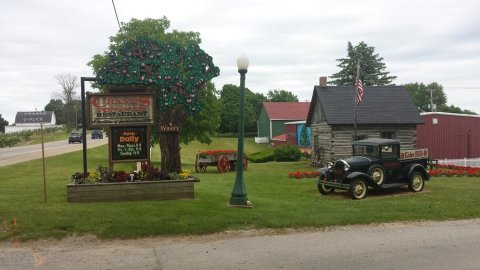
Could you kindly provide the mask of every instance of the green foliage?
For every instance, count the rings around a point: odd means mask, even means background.
[[[137,39],[125,43],[116,51],[112,51],[107,64],[97,72],[97,80],[98,84],[115,85],[147,85],[157,93],[157,104],[162,112],[179,104],[183,105],[190,114],[201,110],[198,95],[199,90],[203,88],[206,82],[219,75],[219,68],[213,64],[212,57],[207,54],[195,43],[187,47],[177,44],[157,41],[144,37],[138,37]]]
[[[302,154],[299,148],[296,146],[288,144],[285,144],[275,148],[273,155],[273,159],[276,161],[280,162],[291,161],[297,161],[301,158]]]
[[[188,116],[183,123],[182,130],[180,134],[180,141],[186,144],[193,141],[198,141],[202,143],[211,143],[211,136],[213,136],[217,133],[220,123],[220,118],[222,106],[220,101],[217,97],[218,93],[213,83],[209,82],[204,89],[200,92],[199,97],[200,104],[203,110],[193,116]]]
[[[267,97],[268,101],[273,102],[297,102],[299,101],[297,96],[292,93],[292,92],[284,90],[280,90],[274,89],[276,90],[269,90],[267,94]]]
[[[258,152],[248,155],[248,159],[252,162],[255,163],[264,163],[266,162],[273,161],[274,151],[273,149],[269,149],[269,150]]]
[[[16,134],[0,134],[0,148],[9,147],[15,146],[17,143],[21,142],[21,141],[20,137]]]
[[[220,132],[224,133],[237,132],[238,128],[239,102],[239,87],[231,84],[223,85],[220,95],[220,99],[222,103],[221,119],[220,128]],[[245,109],[244,128],[245,132],[256,132],[257,128],[256,122],[263,102],[267,98],[262,94],[254,93],[247,88],[245,88],[245,94],[244,111]]]
[[[455,113],[470,114],[474,115],[477,113],[467,110],[463,110],[460,108],[453,105],[447,106],[447,98],[442,85],[435,82],[426,85],[423,83],[414,82],[416,83],[409,83],[405,85],[406,90],[409,92],[416,106],[420,112],[431,112],[431,102],[437,106],[435,111],[444,112]]]
[[[56,124],[60,125],[67,124],[66,118],[67,114],[65,105],[61,99],[50,99],[49,103],[44,107],[45,112],[46,111],[53,111],[55,114],[56,120]],[[81,113],[82,112],[78,113],[81,114]]]
[[[338,86],[354,86],[357,74],[357,64],[360,63],[360,78],[364,86],[381,86],[391,84],[392,81],[396,79],[396,76],[390,76],[386,70],[386,66],[383,62],[384,59],[374,52],[375,48],[373,46],[369,46],[362,41],[356,47],[352,46],[351,42],[348,42],[347,49],[347,57],[338,59],[339,64],[337,65],[341,70],[337,73],[331,75],[332,80],[328,83]]]
[[[5,131],[5,126],[6,126],[10,123],[5,119],[3,118],[1,114],[0,115],[0,133],[4,133]]]
[[[445,94],[443,90],[443,86],[435,82],[429,83],[431,84],[426,85],[422,83],[417,83],[413,83],[405,84],[405,88],[410,94],[412,98],[414,103],[420,112],[427,112],[431,111],[430,107],[431,101],[431,95],[433,103],[437,105],[437,107],[446,105],[447,99]]]

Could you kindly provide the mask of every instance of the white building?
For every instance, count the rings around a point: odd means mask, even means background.
[[[40,129],[43,122],[44,128],[48,128],[57,127],[55,113],[52,111],[33,111],[31,112],[17,112],[15,119],[15,123],[9,126],[5,126],[5,133],[12,133],[27,130],[33,130]]]

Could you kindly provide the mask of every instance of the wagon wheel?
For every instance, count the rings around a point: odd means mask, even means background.
[[[207,168],[207,164],[204,164],[197,161],[195,164],[195,169],[197,173],[201,172],[203,173],[205,172]]]
[[[230,163],[227,157],[228,156],[222,155],[218,158],[217,168],[220,173],[224,173],[229,171],[230,169]]]
[[[248,160],[246,155],[244,155],[243,164],[243,170],[247,170],[248,166]]]

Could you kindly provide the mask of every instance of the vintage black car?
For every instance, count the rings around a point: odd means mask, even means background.
[[[427,170],[428,154],[428,150],[424,149],[400,151],[400,141],[391,139],[366,139],[353,142],[353,157],[338,160],[333,163],[328,163],[327,167],[319,169],[319,178],[317,183],[318,189],[321,194],[326,195],[332,192],[336,189],[341,189],[348,190],[353,199],[363,199],[367,194],[369,188],[380,190],[407,185],[412,192],[418,192],[423,190],[425,183],[430,177]]]
[[[82,143],[82,133],[78,132],[71,132],[68,139],[68,142],[71,143],[77,142]]]

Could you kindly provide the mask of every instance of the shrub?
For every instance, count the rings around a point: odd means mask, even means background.
[[[289,145],[290,144],[285,144],[275,148],[273,155],[273,159],[280,162],[283,161],[298,161],[301,157],[302,154],[300,150],[297,146]]]
[[[248,155],[248,159],[253,163],[264,163],[266,162],[273,161],[273,150],[266,150],[268,151],[264,151],[251,154]]]

